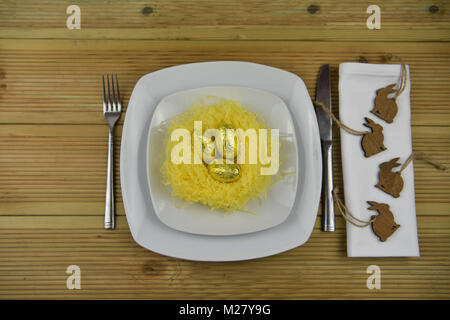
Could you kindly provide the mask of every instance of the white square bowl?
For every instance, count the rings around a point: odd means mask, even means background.
[[[130,98],[123,129],[120,162],[120,172],[123,200],[128,223],[133,237],[138,244],[152,251],[172,257],[201,261],[230,261],[252,259],[276,254],[296,247],[307,241],[314,226],[320,198],[322,171],[319,132],[312,103],[303,81],[298,76],[283,70],[258,64],[245,62],[220,61],[188,64],[163,69],[143,76],[137,83]],[[298,178],[294,204],[288,217],[278,225],[262,231],[230,236],[213,236],[188,233],[170,228],[157,217],[151,197],[147,179],[147,142],[150,123],[156,106],[164,97],[180,91],[209,86],[234,86],[254,88],[269,92],[281,98],[287,106],[292,117],[297,140]]]
[[[236,235],[264,230],[282,223],[291,213],[296,194],[298,170],[298,156],[295,129],[289,110],[283,100],[271,93],[257,89],[245,87],[205,87],[181,91],[170,95],[162,99],[155,109],[150,126],[148,136],[148,177],[151,196],[156,215],[168,226],[181,231],[206,235]],[[261,201],[257,199],[251,199],[244,208],[250,212],[239,211],[226,214],[217,210],[213,210],[202,204],[190,204],[171,195],[171,187],[163,184],[163,178],[161,172],[161,165],[167,137],[167,124],[175,117],[189,110],[190,106],[201,101],[208,105],[216,103],[222,99],[229,99],[239,102],[245,109],[255,113],[264,119],[269,129],[279,129],[280,145],[280,157],[278,173],[292,172],[296,174],[287,175],[267,191],[266,197]]]

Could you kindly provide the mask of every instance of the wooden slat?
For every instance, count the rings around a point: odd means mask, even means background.
[[[43,214],[102,214],[106,177],[107,125],[1,125],[0,130],[0,215],[15,213],[36,215]],[[450,201],[448,194],[450,187],[450,171],[440,171],[418,159],[415,163],[415,188],[419,214],[450,214]],[[415,151],[427,152],[444,165],[450,166],[450,130],[446,127],[430,127],[414,126],[413,131],[413,146]],[[119,214],[123,214],[119,172],[120,137],[122,126],[118,126],[116,132],[115,168],[116,174],[115,185]],[[334,164],[335,182],[342,187],[342,175],[340,157],[339,134],[334,134],[335,147]],[[64,209],[74,203],[81,203],[70,209]],[[433,209],[426,204],[441,204]],[[97,204],[94,206],[80,204],[85,202]]]
[[[306,83],[310,95],[314,96],[318,70],[321,64],[330,63],[332,70],[332,100],[334,111],[338,110],[338,66],[340,62],[365,60],[380,64],[382,54],[389,52],[402,56],[411,67],[411,97],[414,151],[425,151],[449,167],[450,151],[450,13],[448,1],[396,0],[379,0],[376,4],[381,7],[381,30],[367,30],[367,4],[349,0],[304,2],[285,0],[263,1],[156,0],[42,1],[29,0],[17,1],[0,1],[0,298],[80,299],[119,298],[142,299],[344,299],[450,299],[450,173],[439,171],[419,160],[414,162],[417,218],[421,258],[346,258],[345,221],[338,215],[336,233],[321,233],[319,216],[312,235],[305,245],[271,257],[232,263],[206,263],[186,261],[163,256],[146,250],[135,243],[129,231],[121,198],[118,159],[123,117],[116,133],[116,186],[117,230],[102,230],[103,222],[107,130],[100,108],[101,96],[100,74],[118,72],[125,105],[137,80],[144,74],[170,66],[197,61],[238,60],[257,62],[284,69],[299,75]],[[65,269],[72,264],[80,265],[82,272],[82,290],[67,290]],[[81,30],[66,30],[66,7],[72,4],[80,5],[82,14]],[[381,267],[382,290],[368,290],[366,267],[373,264]],[[343,189],[340,155],[334,152],[334,170],[336,183]],[[340,149],[338,129],[334,130],[335,151]]]
[[[116,231],[106,231],[101,228],[101,217],[0,217],[0,297],[17,298],[46,298],[73,299],[106,297],[110,298],[197,299],[219,299],[223,298],[246,299],[297,299],[324,298],[328,299],[357,298],[415,298],[447,298],[450,290],[450,260],[448,254],[450,247],[450,226],[448,217],[418,217],[421,258],[346,258],[344,226],[343,218],[337,217],[337,230],[334,234],[320,232],[318,220],[310,240],[302,246],[274,256],[255,260],[229,263],[209,263],[185,261],[156,254],[139,247],[131,237],[124,217],[119,217]],[[71,263],[81,267],[81,290],[66,290],[66,269]],[[381,290],[370,290],[366,288],[367,267],[374,264],[381,268]]]
[[[46,2],[29,0],[20,1],[4,1],[0,3],[0,38],[95,39],[155,39],[226,40],[322,40],[381,41],[385,42],[398,41],[450,41],[450,35],[448,2],[442,0],[426,3],[420,0],[380,0],[375,3],[381,8],[381,30],[370,30],[365,26],[369,14],[365,12],[370,3],[347,0],[337,2],[333,1],[293,2],[289,0],[266,1],[262,0],[244,1],[237,0],[219,1],[199,0],[167,1],[83,1],[70,3],[62,0]],[[81,7],[81,30],[68,30],[66,26],[66,8],[73,3]]]
[[[136,82],[142,75],[165,67],[192,62],[219,60],[241,60],[261,63],[284,69],[297,74],[305,81],[311,96],[314,96],[318,70],[321,64],[330,63],[332,67],[333,105],[338,108],[338,64],[345,61],[358,61],[360,56],[364,56],[369,62],[379,63],[387,48],[381,43],[341,43],[319,42],[312,46],[310,42],[199,42],[185,41],[159,42],[126,41],[127,51],[123,51],[123,41],[23,40],[2,40],[0,44],[0,123],[86,123],[104,124],[103,115],[99,111],[101,107],[101,75],[110,72],[117,72],[120,78],[121,90],[125,106]],[[430,43],[425,46],[420,43],[396,43],[390,45],[390,51],[403,57],[411,67],[412,89],[411,97],[412,111],[412,121],[414,125],[450,125],[450,110],[447,105],[450,98],[449,84],[447,80],[450,76],[450,44]]]

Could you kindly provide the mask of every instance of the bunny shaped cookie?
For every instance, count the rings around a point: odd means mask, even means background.
[[[367,132],[363,137],[361,142],[366,158],[383,151],[387,149],[384,145],[383,127],[372,120],[366,117],[365,119],[366,123],[364,123],[365,126],[370,128],[372,132]]]
[[[399,91],[393,87],[397,84],[392,84],[384,88],[377,90],[377,95],[375,99],[375,107],[370,111],[375,115],[389,123],[392,123],[394,118],[398,112],[398,108],[395,97],[388,98],[388,95],[392,94]]]
[[[391,161],[384,162],[379,165],[380,170],[379,175],[379,181],[376,187],[385,192],[391,195],[396,198],[400,197],[400,193],[403,188],[404,183],[400,173],[398,172],[392,172],[393,168],[400,166],[400,163],[396,162],[400,159],[398,157],[390,160]]]

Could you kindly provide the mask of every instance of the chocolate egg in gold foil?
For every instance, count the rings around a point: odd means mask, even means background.
[[[212,178],[216,180],[221,182],[228,183],[236,181],[241,177],[241,169],[239,165],[237,164],[225,164],[212,163],[208,165],[208,171]]]
[[[237,143],[235,143],[235,135],[233,131],[233,128],[227,124],[224,124],[218,128],[218,132],[219,131],[222,144],[222,156],[229,159],[234,159],[237,155]],[[229,154],[230,156],[227,155]]]
[[[212,162],[214,160],[215,156],[215,145],[214,141],[210,138],[203,137],[202,140],[202,146],[203,158],[204,162],[208,164]]]

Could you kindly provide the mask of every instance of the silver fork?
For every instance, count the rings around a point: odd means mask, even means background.
[[[106,191],[105,209],[104,228],[107,229],[115,229],[114,220],[115,213],[114,198],[114,174],[113,170],[114,142],[114,127],[117,121],[120,117],[122,108],[120,98],[119,86],[117,76],[115,74],[115,85],[113,75],[111,75],[111,82],[108,74],[106,79],[107,85],[105,88],[105,78],[103,74],[102,78],[103,82],[103,113],[109,127],[108,148],[107,170]]]

